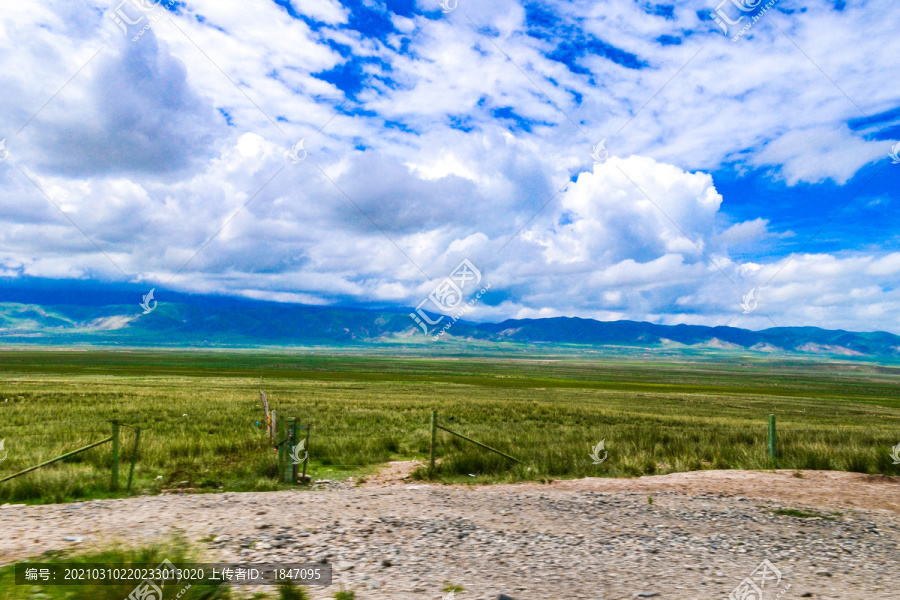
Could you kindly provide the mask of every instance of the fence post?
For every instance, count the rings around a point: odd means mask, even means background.
[[[111,491],[117,491],[118,487],[119,446],[119,422],[113,419],[112,424],[112,464],[111,487]]]
[[[274,439],[277,449],[278,463],[277,467],[278,471],[278,480],[284,481],[284,467],[286,460],[286,446],[287,442],[286,437],[283,433],[284,427],[284,423],[278,423],[278,426],[275,430],[275,435]]]
[[[432,428],[431,435],[430,458],[430,470],[433,472],[435,468],[435,446],[436,442],[437,422],[437,410],[432,410],[431,422]]]
[[[298,434],[296,418],[290,416],[287,420],[287,452],[290,459],[285,466],[284,481],[288,483],[296,483],[297,468],[294,459],[298,438]]]
[[[260,395],[264,413],[266,431],[266,435],[270,438],[272,438],[271,415],[266,395],[261,389],[262,377],[260,379]]]
[[[131,459],[131,463],[129,473],[127,487],[127,491],[130,492],[131,488],[135,464],[138,451],[141,428],[137,426],[135,433],[134,447]]]
[[[776,458],[776,416],[773,414],[769,414],[769,453],[771,458],[774,459]]]
[[[303,463],[302,477],[302,481],[306,484],[307,478],[306,473],[309,454],[309,446],[310,430],[311,426],[309,423],[306,427],[306,442],[304,446],[306,453],[306,457]]]

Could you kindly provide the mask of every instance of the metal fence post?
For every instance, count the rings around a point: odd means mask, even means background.
[[[776,459],[776,416],[773,414],[769,414],[769,454],[772,459]]]
[[[112,458],[111,491],[118,491],[118,478],[119,456],[119,422],[116,420],[112,420]]]
[[[307,466],[309,458],[309,442],[311,425],[309,423],[306,427],[306,436],[305,438],[306,442],[304,446],[306,453],[306,457],[303,462],[302,477],[302,481],[306,484],[307,478],[306,474],[307,470]]]
[[[465,440],[475,444],[485,449],[495,453],[513,461],[525,464],[524,462],[487,445],[440,425],[437,425],[437,428]]]
[[[278,472],[277,478],[280,482],[284,480],[285,463],[287,462],[287,452],[286,448],[287,444],[287,436],[285,430],[284,422],[283,420],[277,423],[275,438],[274,439],[276,444],[278,460],[277,470]]]
[[[127,486],[127,491],[131,491],[132,480],[138,451],[141,428],[137,426],[135,433],[134,447],[132,454]]]
[[[297,465],[295,462],[296,451],[295,451],[299,437],[298,432],[298,427],[295,416],[287,418],[287,449],[289,460],[285,466],[284,477],[284,481],[290,483],[296,483],[297,479]]]
[[[436,442],[437,422],[437,411],[433,410],[431,417],[431,424],[432,428],[431,433],[430,460],[430,470],[433,472],[435,468],[435,446]]]
[[[19,472],[1,479],[0,478],[0,483],[13,479],[48,465],[62,460],[98,446],[112,441],[113,437],[109,437],[76,450],[72,451]]]

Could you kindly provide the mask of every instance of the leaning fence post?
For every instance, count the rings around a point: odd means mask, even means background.
[[[51,464],[62,460],[101,445],[112,441],[113,437],[111,436],[98,442],[95,442],[79,449],[72,451],[39,464],[28,468],[24,470],[6,477],[0,480],[0,483],[10,480]]]
[[[434,472],[435,464],[435,446],[436,442],[437,422],[437,411],[433,410],[432,412],[431,421],[432,428],[431,433],[430,460],[430,470]]]
[[[137,426],[135,433],[134,447],[132,454],[127,486],[127,491],[131,492],[131,487],[136,459],[138,451],[141,428]]]
[[[437,428],[467,441],[475,444],[485,449],[500,455],[508,459],[512,460],[521,464],[525,464],[524,462],[487,445],[440,425],[437,425]]]
[[[115,492],[118,488],[118,477],[119,455],[119,422],[116,420],[112,420],[112,459],[111,490]]]
[[[776,459],[776,416],[773,414],[769,414],[769,454],[772,459]]]

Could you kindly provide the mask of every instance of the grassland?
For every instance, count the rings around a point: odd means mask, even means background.
[[[776,362],[753,359],[683,363],[557,357],[389,357],[328,353],[93,351],[0,351],[0,437],[9,456],[0,465],[0,478],[108,436],[112,419],[143,427],[132,494],[182,487],[203,491],[278,489],[275,455],[260,426],[259,379],[276,411],[312,425],[310,449],[312,475],[316,478],[362,477],[387,460],[426,458],[430,440],[430,410],[438,410],[442,424],[525,461],[521,466],[444,433],[439,434],[440,467],[432,476],[444,482],[480,482],[596,476],[630,476],[712,468],[766,469],[774,466],[767,453],[767,414],[778,415],[779,468],[842,470],[900,475],[888,452],[900,441],[900,369],[857,363]],[[0,485],[0,502],[53,502],[109,496],[110,450],[106,445]],[[597,466],[591,459],[590,449],[603,439],[609,458]],[[123,448],[127,464],[133,433],[123,427]]]

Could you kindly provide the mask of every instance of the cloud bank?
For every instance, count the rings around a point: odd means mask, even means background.
[[[900,332],[899,256],[890,240],[848,239],[834,252],[819,252],[791,231],[772,226],[771,211],[778,198],[758,198],[736,218],[716,181],[716,172],[761,174],[784,189],[807,189],[799,213],[814,232],[835,216],[817,206],[817,185],[839,185],[850,203],[861,186],[899,180],[886,154],[900,133],[899,39],[891,27],[897,4],[877,1],[837,7],[825,1],[802,6],[783,0],[737,44],[723,35],[707,16],[714,7],[697,2],[674,6],[627,2],[465,3],[445,15],[436,3],[387,5],[333,0],[295,0],[247,6],[205,1],[160,6],[50,2],[32,8],[12,7],[1,17],[0,136],[11,154],[0,166],[0,276],[146,282],[149,287],[287,301],[416,306],[464,257],[476,264],[493,287],[467,318],[490,319],[560,315],[760,328],[797,325]],[[760,303],[746,315],[739,303],[752,288]],[[611,157],[596,164],[590,152],[603,139]],[[112,17],[118,7],[134,23],[123,32]],[[306,155],[293,162],[288,151],[302,138]],[[794,236],[794,253],[769,250]],[[893,210],[894,191],[882,199],[886,211]]]

